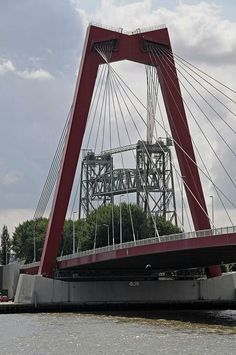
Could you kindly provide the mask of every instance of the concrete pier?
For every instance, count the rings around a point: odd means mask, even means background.
[[[233,304],[236,303],[236,272],[223,274],[222,276],[210,279],[178,281],[167,280],[147,281],[129,280],[131,281],[93,281],[69,282],[51,279],[36,275],[28,275],[24,274],[20,275],[15,297],[15,302],[21,304],[29,304],[34,305],[41,304],[66,304],[89,305],[118,304],[141,304],[186,303],[192,304],[195,302],[199,303],[210,302],[217,303],[229,302]]]

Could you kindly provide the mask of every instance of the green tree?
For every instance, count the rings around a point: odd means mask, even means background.
[[[2,230],[1,237],[1,264],[4,265],[8,264],[9,263],[10,253],[11,244],[10,242],[10,238],[7,226],[5,225],[4,225]]]
[[[155,231],[154,220],[159,234],[160,236],[165,235],[167,235],[181,233],[181,229],[177,226],[172,224],[170,221],[166,221],[163,217],[158,216],[154,217],[148,216],[148,223],[147,221],[148,229],[148,237],[154,237],[156,236]]]
[[[49,220],[45,218],[41,218],[36,220],[28,220],[24,222],[17,227],[16,228],[12,238],[12,249],[15,253],[17,258],[21,259],[25,259],[26,262],[32,262],[34,258],[34,243],[35,241],[35,246],[36,260],[39,260],[42,251],[43,243],[45,237],[48,221]]]
[[[34,257],[34,242],[35,244],[35,251],[36,261],[40,260],[47,228],[48,223],[48,219],[44,218],[41,218],[36,220],[28,220],[24,222],[17,226],[13,234],[12,243],[12,249],[16,255],[16,257],[20,259],[24,259],[27,263],[33,261]],[[73,224],[72,220],[65,220],[64,226],[61,245],[59,255],[62,253],[64,255],[72,253],[72,244]],[[78,221],[76,224],[76,230],[80,232],[80,228],[77,226],[82,222]],[[76,246],[78,243],[78,237],[77,235]]]
[[[113,234],[114,236],[114,243],[116,244],[120,242],[120,219],[122,224],[122,241],[125,242],[133,240],[133,231],[136,235],[139,230],[139,235],[141,235],[141,229],[144,233],[144,226],[146,219],[146,217],[141,208],[135,205],[129,205],[123,202],[120,206],[114,205],[113,207],[112,205],[102,206],[95,210],[90,213],[86,220],[85,225],[83,228],[83,233],[82,248],[87,247],[92,248],[95,242],[96,247],[100,247],[108,245],[108,237],[110,246],[113,242]]]
[[[162,235],[172,234],[181,232],[180,228],[174,225],[170,222],[161,217],[152,217],[144,212],[141,207],[134,204],[123,203],[119,206],[113,205],[102,206],[91,212],[82,226],[83,231],[81,237],[79,232],[79,238],[81,238],[81,250],[91,249],[96,239],[96,247],[106,246],[108,243],[108,228],[109,230],[109,244],[113,244],[113,230],[114,232],[114,240],[115,244],[120,243],[120,220],[122,225],[122,242],[133,241],[133,233],[136,239],[141,239],[150,238],[156,236],[153,219],[155,221],[159,234]]]
[[[122,242],[132,241],[135,233],[135,239],[142,239],[154,237],[155,233],[153,218],[145,213],[142,208],[134,204],[123,203],[120,205],[111,205],[101,206],[89,214],[86,220],[82,219],[74,222],[70,219],[65,221],[62,235],[62,239],[60,248],[59,255],[64,255],[71,254],[73,250],[73,227],[75,235],[75,251],[82,251],[92,249],[94,246],[99,247],[107,246],[109,236],[109,245],[113,245],[113,234],[115,244],[120,243],[120,220],[122,227]],[[48,221],[47,219],[43,218],[33,222],[33,220],[24,222],[17,227],[13,235],[12,248],[18,258],[27,260],[25,262],[32,262],[34,255],[34,239],[35,237],[36,255],[36,260],[39,260],[42,252],[44,237],[45,237]],[[172,234],[182,232],[179,228],[166,221],[160,217],[154,217],[160,235]]]

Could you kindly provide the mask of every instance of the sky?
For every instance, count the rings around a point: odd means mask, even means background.
[[[101,23],[109,26],[122,27],[128,30],[162,24],[168,27],[174,51],[228,83],[230,87],[235,87],[236,61],[236,2],[232,0],[193,1],[161,0],[133,0],[128,1],[106,0],[7,0],[0,0],[0,118],[1,122],[0,137],[0,228],[6,223],[11,233],[20,222],[32,218],[72,101],[83,43],[86,28],[90,22]],[[226,154],[224,158],[230,166],[230,158]],[[229,187],[228,191],[233,195],[235,190]],[[216,179],[220,178],[215,170]]]

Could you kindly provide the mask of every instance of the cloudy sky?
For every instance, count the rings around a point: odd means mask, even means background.
[[[174,50],[185,58],[207,70],[230,85],[235,87],[236,61],[236,2],[232,0],[195,1],[191,0],[132,0],[128,1],[108,0],[0,0],[0,117],[1,121],[0,140],[0,226],[7,224],[11,232],[19,222],[32,217],[55,150],[72,101],[76,78],[86,27],[90,21],[123,28],[128,30],[162,24],[166,24],[169,30]]]

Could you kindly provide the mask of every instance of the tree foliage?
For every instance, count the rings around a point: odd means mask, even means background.
[[[1,259],[0,263],[3,265],[5,265],[9,263],[10,253],[11,244],[10,242],[10,238],[7,226],[5,225],[4,225],[2,230],[1,237]]]
[[[156,236],[153,220],[154,217],[148,216],[138,205],[123,203],[120,205],[112,205],[102,206],[90,213],[86,220],[82,219],[74,222],[71,220],[66,220],[64,226],[60,251],[59,255],[64,255],[71,254],[73,249],[73,226],[74,224],[75,251],[81,251],[91,249],[95,246],[96,248],[113,244],[113,237],[115,245],[120,243],[120,238],[122,234],[122,242],[132,241],[135,235],[135,239],[143,239]],[[48,220],[44,218],[33,221],[28,221],[24,222],[17,227],[13,235],[12,248],[18,258],[27,260],[25,262],[32,262],[34,253],[34,237],[36,248],[36,260],[39,260],[42,252],[43,242],[46,231]],[[155,217],[155,221],[160,235],[163,235],[181,232],[179,228],[159,217]],[[122,225],[122,233],[119,232]]]
[[[45,217],[37,220],[28,220],[19,225],[15,230],[12,237],[12,248],[17,258],[26,260],[27,263],[33,261],[34,255],[34,238],[35,240],[35,244],[36,260],[39,260],[42,251],[43,243],[46,232],[48,221]]]

